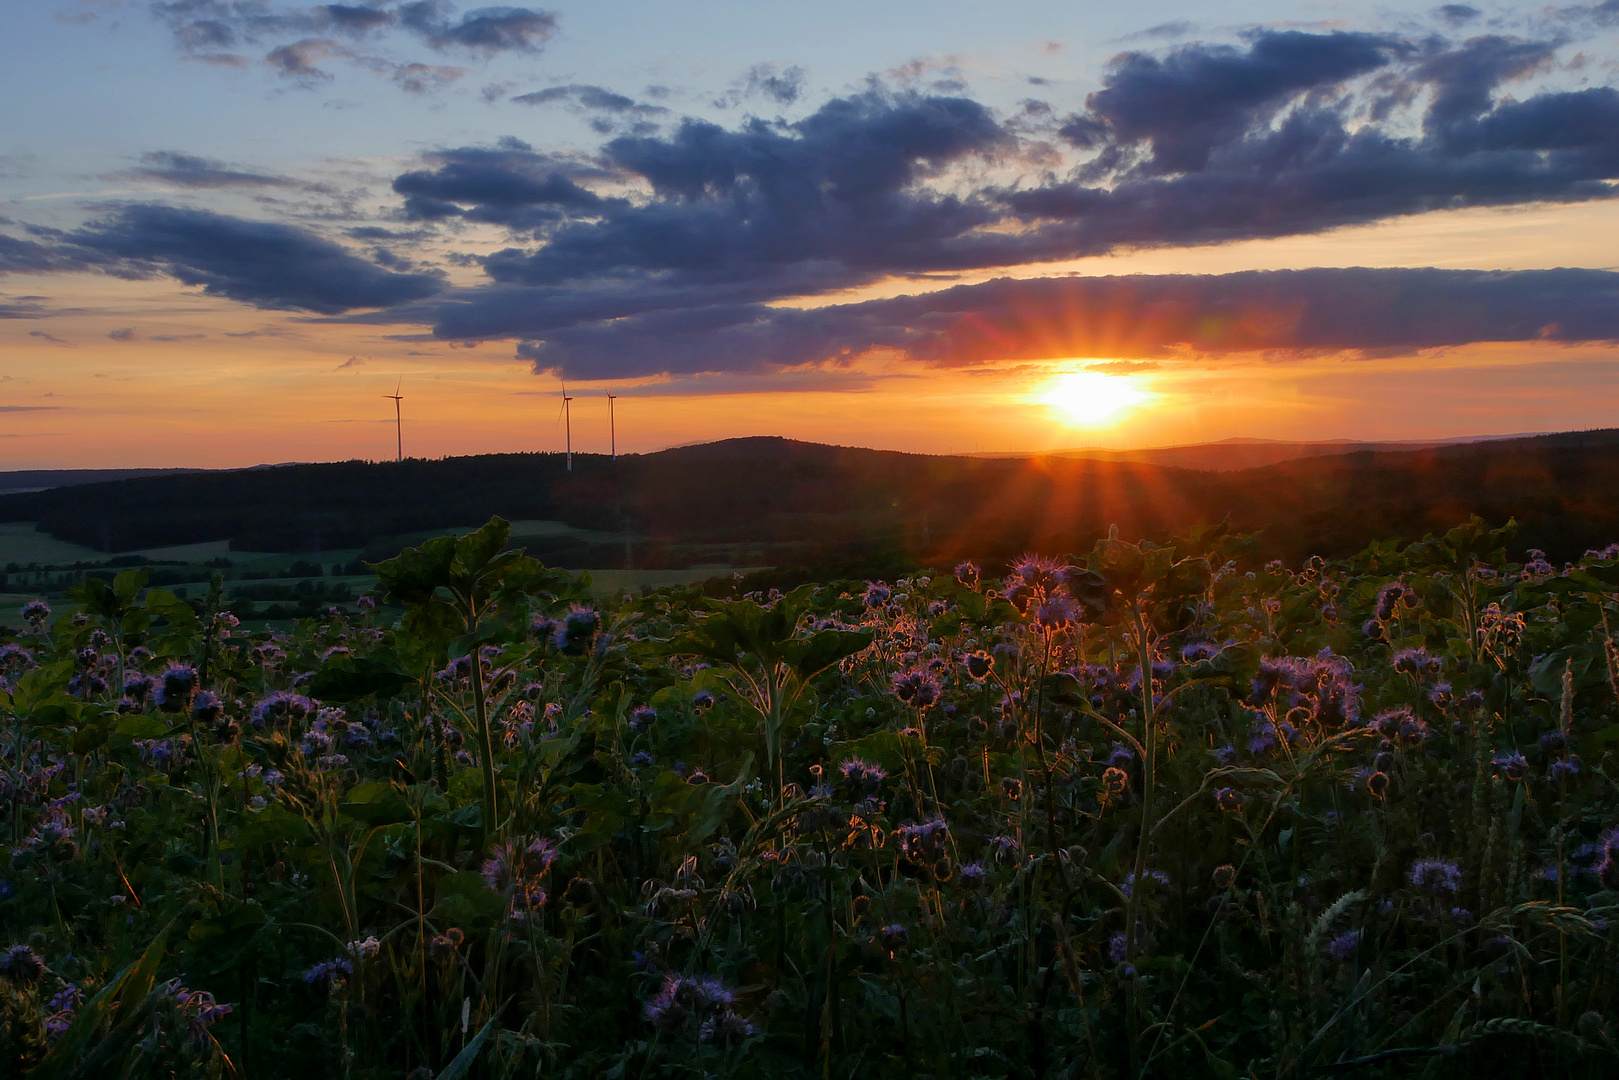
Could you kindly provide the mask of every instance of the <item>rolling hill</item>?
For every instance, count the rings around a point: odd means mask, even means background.
[[[560,454],[493,455],[383,463],[348,462],[130,478],[0,497],[0,522],[33,522],[53,536],[108,552],[222,540],[241,550],[301,552],[370,547],[379,558],[400,534],[476,523],[490,516],[560,522],[593,533],[534,538],[533,553],[561,566],[677,566],[708,562],[760,565],[896,559],[939,563],[961,557],[1004,559],[1024,549],[1080,551],[1115,523],[1124,535],[1163,539],[1202,521],[1229,519],[1240,530],[1260,532],[1262,553],[1291,560],[1356,551],[1370,540],[1446,528],[1474,512],[1494,522],[1515,516],[1523,527],[1519,541],[1565,559],[1619,538],[1619,429],[1407,448],[1319,454],[1226,471],[1073,455],[1008,458],[931,456],[761,438],[737,439],[617,458],[575,454],[571,473]]]

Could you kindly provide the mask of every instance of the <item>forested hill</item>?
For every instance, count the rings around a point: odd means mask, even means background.
[[[0,471],[0,495],[41,491],[47,489],[139,477],[178,474],[197,470],[174,468],[133,468],[129,469],[49,469]]]
[[[226,539],[238,550],[314,551],[355,547],[420,530],[475,524],[491,516],[562,521],[579,528],[631,533],[647,544],[877,545],[932,561],[966,555],[994,558],[1028,548],[1054,551],[1082,549],[1114,523],[1127,536],[1163,537],[1226,516],[1242,530],[1262,530],[1264,553],[1292,559],[1357,550],[1370,540],[1440,530],[1476,512],[1494,523],[1514,515],[1523,526],[1518,541],[1564,558],[1619,539],[1619,429],[1407,450],[1320,456],[1238,471],[1221,472],[1065,457],[989,458],[931,456],[828,446],[776,438],[738,439],[612,459],[577,453],[570,473],[561,454],[494,455],[381,463],[349,462],[147,477],[0,497],[0,521],[35,521],[54,536],[111,551]]]

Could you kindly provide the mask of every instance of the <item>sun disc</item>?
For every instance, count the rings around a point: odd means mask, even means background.
[[[1106,423],[1122,412],[1147,400],[1151,395],[1135,386],[1132,378],[1089,371],[1080,371],[1057,376],[1040,400],[1062,410],[1071,422],[1081,425],[1098,425]]]

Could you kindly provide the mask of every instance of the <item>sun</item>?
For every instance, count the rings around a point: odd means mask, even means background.
[[[1131,377],[1105,374],[1089,371],[1080,371],[1060,375],[1051,383],[1040,400],[1062,410],[1071,422],[1085,426],[1105,425],[1123,411],[1149,400],[1153,395],[1137,387]]]

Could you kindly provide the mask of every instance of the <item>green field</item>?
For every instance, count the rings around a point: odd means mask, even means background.
[[[240,601],[242,592],[272,586],[294,587],[304,581],[332,587],[345,584],[354,597],[367,592],[377,583],[373,575],[332,574],[335,565],[347,566],[367,555],[363,549],[349,548],[302,554],[230,550],[228,541],[214,541],[111,554],[59,540],[36,530],[33,523],[0,524],[0,566],[11,564],[59,577],[77,566],[104,564],[121,556],[140,555],[167,575],[194,568],[183,580],[168,579],[162,586],[192,600],[205,594],[216,568],[207,564],[225,558],[232,564],[224,569],[226,602]],[[591,595],[600,598],[639,594],[642,590],[691,584],[748,573],[761,567],[705,562],[688,567],[644,570],[591,569]],[[527,541],[565,537],[601,544],[618,544],[626,538],[621,534],[579,529],[562,522],[543,520],[520,520],[512,523],[512,542],[519,547]],[[15,577],[0,592],[0,626],[21,629],[20,606],[37,596],[61,600],[63,586],[55,582],[33,589]],[[393,539],[400,547],[414,546],[439,535],[465,535],[471,526],[411,533]],[[299,563],[315,563],[327,572],[321,577],[282,577]]]

